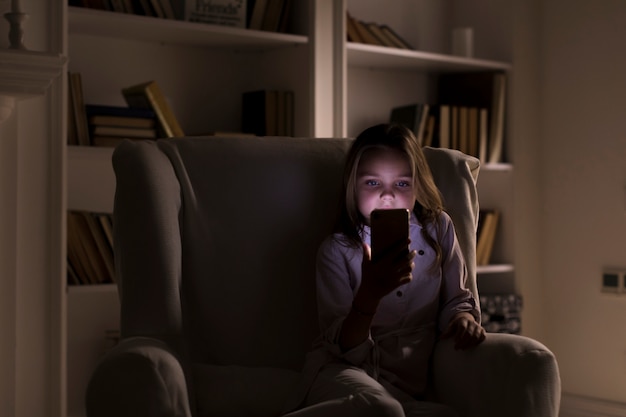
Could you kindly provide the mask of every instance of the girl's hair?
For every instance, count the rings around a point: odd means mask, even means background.
[[[402,152],[408,159],[411,169],[412,183],[415,188],[416,199],[413,211],[422,226],[422,234],[427,243],[434,249],[437,255],[437,265],[441,260],[441,249],[436,239],[428,234],[426,226],[430,224],[439,225],[438,218],[443,209],[442,198],[436,186],[431,172],[423,152],[415,136],[411,130],[401,125],[391,124],[380,124],[368,128],[358,135],[347,154],[343,176],[343,197],[338,224],[338,232],[343,234],[351,246],[360,247],[361,243],[361,233],[365,223],[365,219],[358,209],[356,191],[356,180],[358,167],[364,153],[369,150],[385,148],[392,149]]]

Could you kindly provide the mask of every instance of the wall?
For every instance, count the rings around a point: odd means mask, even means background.
[[[626,3],[622,0],[583,1],[548,0],[542,2],[541,87],[541,140],[542,194],[543,276],[546,282],[545,322],[548,330],[548,343],[559,360],[564,392],[626,403],[626,327],[623,322],[626,315],[626,295],[620,298],[600,293],[601,268],[608,266],[626,267],[626,58],[624,46],[626,35]]]

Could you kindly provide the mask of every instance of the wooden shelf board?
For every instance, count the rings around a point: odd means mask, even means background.
[[[501,62],[471,58],[427,52],[348,42],[347,47],[348,66],[382,69],[418,70],[429,71],[466,71],[495,70],[508,71],[513,67],[509,64]]]
[[[506,273],[514,271],[514,266],[510,264],[492,264],[490,265],[481,265],[477,266],[477,271],[476,269],[477,274],[489,274]]]
[[[483,165],[482,164],[480,169],[483,171],[488,171],[492,172],[499,171],[512,171],[513,169],[513,164],[509,163],[487,163]]]
[[[239,50],[265,50],[308,44],[307,36],[272,32],[252,30],[200,23],[113,12],[77,7],[69,7],[69,33],[74,34],[101,36],[139,41],[157,42],[167,44],[181,44],[193,46],[232,48]]]

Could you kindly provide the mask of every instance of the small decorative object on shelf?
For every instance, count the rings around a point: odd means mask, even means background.
[[[10,25],[9,35],[10,49],[19,49],[24,50],[28,49],[24,46],[23,41],[24,32],[22,26],[23,21],[29,16],[21,11],[20,0],[11,0],[11,11],[4,14]]]

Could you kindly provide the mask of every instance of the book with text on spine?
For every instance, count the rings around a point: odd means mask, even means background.
[[[186,0],[185,5],[184,20],[188,21],[206,23],[227,26],[245,28],[247,17],[247,0]]]

